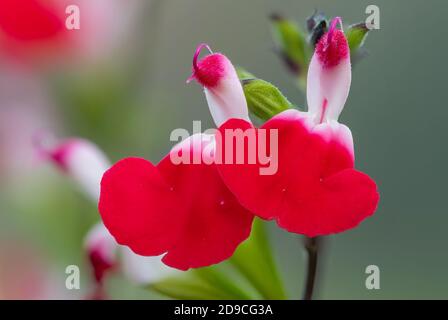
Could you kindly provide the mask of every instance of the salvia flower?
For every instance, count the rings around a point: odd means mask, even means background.
[[[354,169],[354,152],[353,141],[350,129],[337,121],[348,96],[351,79],[351,70],[349,49],[343,31],[336,28],[340,18],[334,18],[328,32],[323,35],[317,45],[309,67],[307,92],[308,112],[301,112],[293,109],[282,112],[265,123],[261,128],[269,130],[278,130],[278,171],[271,175],[260,175],[260,163],[248,164],[222,163],[217,165],[222,179],[243,206],[260,217],[266,219],[275,219],[280,226],[288,231],[302,234],[312,237],[340,232],[355,227],[363,220],[374,213],[379,199],[375,182],[365,174]],[[246,120],[229,117],[216,123],[224,123],[219,129],[222,136],[226,136],[226,131],[238,129],[242,130],[253,129],[253,125]],[[209,104],[210,108],[220,108],[228,105],[226,92],[216,92],[220,97],[220,103]],[[247,106],[243,100],[239,105],[231,105],[241,113]],[[241,90],[241,83],[236,80],[232,82],[233,91]],[[217,145],[217,150],[228,150],[225,139],[221,139],[222,146]],[[209,83],[199,80],[206,88]],[[210,71],[219,67],[208,67]]]
[[[213,163],[213,141],[207,134],[197,134],[179,143],[157,165],[140,158],[127,158],[120,161],[105,173],[102,180],[99,208],[104,223],[118,243],[129,246],[135,253],[146,256],[153,256],[165,254],[162,261],[169,266],[183,270],[211,265],[222,261],[230,257],[238,245],[249,236],[254,216],[241,206],[219,177],[217,169]],[[220,90],[224,91],[231,97],[231,101],[214,115],[219,119],[229,116],[247,118],[247,110],[241,114],[234,114],[232,104],[244,102],[244,95],[239,92],[233,92],[232,82],[237,79],[235,69],[223,55],[212,55],[212,59],[221,62],[218,69],[208,72],[208,67],[215,65],[205,63],[197,64],[199,49],[194,59],[194,77],[209,83],[211,89],[206,91],[210,104],[215,104],[221,102]],[[193,164],[175,161],[186,156],[193,160],[199,158],[200,162]],[[208,153],[201,153],[206,149],[210,149]]]
[[[128,246],[139,255],[154,256],[165,254],[162,260],[165,264],[181,270],[211,265],[222,261],[230,257],[238,245],[249,236],[254,216],[241,206],[221,180],[213,160],[214,141],[208,134],[196,134],[176,145],[166,157],[156,166],[146,160],[138,158],[128,158],[120,161],[107,171],[102,179],[99,209],[106,226],[119,243]],[[235,109],[233,105],[239,105],[246,100],[240,87],[235,90],[233,83],[238,80],[236,72],[228,59],[220,54],[212,54],[205,60],[198,61],[199,52],[206,45],[200,45],[193,59],[193,73],[189,80],[195,78],[208,84],[205,92],[210,105],[219,105],[220,108],[210,107],[214,117],[219,123],[220,119],[232,118],[249,119],[247,110]],[[192,159],[200,159],[199,163],[191,164],[173,161],[186,155]],[[225,105],[222,104],[221,92],[225,92]],[[206,148],[211,152],[203,153]]]

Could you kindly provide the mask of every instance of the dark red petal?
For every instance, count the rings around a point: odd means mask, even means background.
[[[188,208],[188,216],[176,242],[164,257],[163,262],[170,266],[183,270],[214,264],[229,258],[233,253],[238,245],[249,236],[253,219],[253,215],[241,206],[221,180],[215,165],[198,164],[188,165],[173,165],[168,155],[158,166],[161,173],[172,185],[182,204]]]
[[[128,245],[135,253],[142,255],[159,255],[167,251],[173,244],[176,239],[185,220],[185,204],[178,201],[171,190],[171,186],[166,183],[156,168],[147,160],[136,158],[128,158],[120,161],[105,173],[102,179],[99,206],[99,210],[105,225],[111,233],[120,244]]]

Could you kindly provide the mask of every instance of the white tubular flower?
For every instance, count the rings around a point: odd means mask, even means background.
[[[54,147],[45,147],[40,140],[35,141],[37,148],[42,157],[51,161],[60,169],[74,180],[87,195],[95,201],[98,201],[100,190],[100,182],[103,174],[110,166],[109,161],[102,151],[97,146],[86,140],[77,138],[72,138],[64,141]]]

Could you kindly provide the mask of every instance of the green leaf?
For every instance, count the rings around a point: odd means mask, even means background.
[[[266,223],[256,217],[252,230],[250,238],[242,244],[239,247],[233,256],[230,261],[239,271],[242,275],[246,277],[257,291],[266,299],[286,299],[285,290],[276,265],[268,239],[265,224]]]
[[[147,287],[165,296],[177,299],[222,299],[247,300],[255,298],[253,293],[247,293],[248,286],[244,289],[231,273],[217,265],[215,266],[193,269],[179,276],[167,278]]]
[[[266,121],[277,114],[283,111],[294,107],[276,86],[266,81],[257,78],[252,74],[246,70],[240,67],[236,67],[237,73],[242,83],[249,110],[256,116],[262,120]]]
[[[246,300],[254,298],[246,292],[239,286],[236,283],[235,279],[233,279],[223,272],[219,270],[217,266],[208,267],[196,269],[193,270],[193,273],[200,279],[214,287],[214,288],[227,295],[233,299],[242,300]]]
[[[369,30],[364,22],[360,23],[359,23],[349,26],[346,31],[346,36],[350,50],[351,54],[353,54],[361,47],[362,47],[369,31]]]
[[[306,36],[296,23],[278,15],[272,15],[271,17],[273,34],[278,48],[284,61],[290,70],[297,75],[305,73],[308,65],[310,54],[310,49],[306,39]]]
[[[181,276],[168,278],[148,286],[148,288],[158,293],[170,298],[184,300],[219,300],[223,299],[226,300],[235,298],[231,296],[197,277],[193,276],[190,272]]]
[[[293,106],[277,87],[266,81],[259,79],[246,79],[242,81],[243,87],[249,110],[256,116],[264,121],[268,120],[277,114],[288,109],[293,108]]]

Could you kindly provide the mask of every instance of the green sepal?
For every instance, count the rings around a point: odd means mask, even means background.
[[[355,54],[357,50],[362,47],[368,34],[369,30],[364,22],[360,23],[354,24],[348,27],[345,33],[347,39],[351,54]]]

